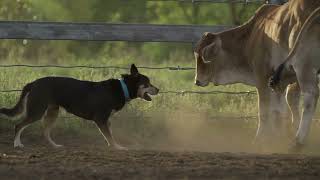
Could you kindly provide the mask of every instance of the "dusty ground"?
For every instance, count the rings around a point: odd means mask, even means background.
[[[22,140],[26,146],[24,149],[13,149],[12,144],[12,133],[2,133],[0,137],[0,180],[28,179],[32,180],[39,179],[137,179],[226,179],[314,179],[320,179],[320,156],[316,157],[300,155],[281,155],[277,154],[267,155],[263,155],[240,153],[219,153],[191,152],[179,151],[171,152],[152,150],[141,150],[118,151],[108,150],[101,139],[93,143],[93,139],[87,139],[83,137],[57,137],[57,142],[62,143],[67,146],[60,149],[53,149],[46,145],[45,141],[38,137],[33,137],[29,135]]]

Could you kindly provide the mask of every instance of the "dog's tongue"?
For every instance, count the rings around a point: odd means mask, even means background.
[[[152,100],[150,96],[146,93],[144,93],[144,97],[143,98],[148,101],[151,101]]]

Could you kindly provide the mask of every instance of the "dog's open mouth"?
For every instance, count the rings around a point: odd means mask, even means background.
[[[151,101],[152,99],[148,93],[146,91],[143,96],[143,98],[147,101]]]

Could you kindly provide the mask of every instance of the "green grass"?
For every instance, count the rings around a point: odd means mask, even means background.
[[[257,110],[256,103],[256,95],[227,95],[223,94],[211,95],[183,94],[163,94],[154,97],[152,103],[137,100],[130,103],[130,106],[126,107],[127,111],[131,108],[142,112],[158,110],[160,107],[162,111],[170,111],[184,107],[189,107],[196,111],[207,111],[216,114],[231,114],[244,116],[256,114]],[[50,68],[39,68],[16,67],[12,68],[2,68],[0,72],[0,90],[13,89],[21,89],[27,83],[45,76],[63,76],[72,77],[83,80],[99,81],[111,78],[120,78],[121,74],[128,73],[127,70],[115,69],[88,69],[82,68],[72,69]],[[211,85],[205,88],[201,88],[194,85],[194,71],[180,71],[158,70],[140,69],[140,72],[150,77],[152,83],[163,91],[171,90],[176,91],[192,90],[199,91],[210,91],[214,90],[229,91],[243,91],[254,90],[254,88],[240,84],[225,86],[215,86]],[[130,67],[130,64],[134,63],[138,66],[152,66],[156,67],[167,66],[182,66],[193,67],[194,65],[192,57],[190,57],[190,63],[182,63],[176,64],[173,60],[169,63],[153,64],[144,60],[135,59],[130,57],[118,58],[107,57],[98,59],[61,59],[55,64],[66,65],[80,65],[107,66],[111,65],[115,66]],[[0,106],[9,106],[14,104],[19,93],[3,93],[0,98]],[[11,60],[3,61],[2,64],[32,64],[19,60]],[[52,64],[44,60],[34,64]]]

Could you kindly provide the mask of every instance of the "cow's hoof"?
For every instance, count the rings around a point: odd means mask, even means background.
[[[21,143],[15,143],[14,146],[14,148],[23,148],[25,146]]]
[[[112,146],[112,149],[118,150],[122,150],[126,151],[129,149],[125,147],[118,144],[116,144]]]
[[[52,147],[58,149],[63,147],[65,146],[58,144],[56,144],[51,146],[54,146]]]
[[[296,141],[293,141],[289,146],[289,152],[292,153],[301,153],[302,149],[303,149],[304,145]]]

